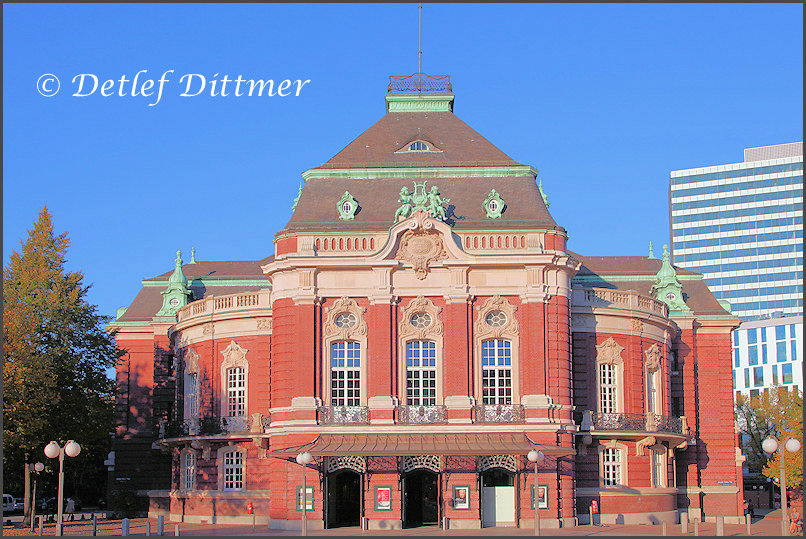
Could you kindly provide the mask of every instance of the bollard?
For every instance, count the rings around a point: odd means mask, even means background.
[[[163,536],[164,534],[164,516],[160,514],[157,518],[157,535],[159,536]]]
[[[96,536],[97,534],[97,517],[95,513],[93,513],[92,518],[92,536]]]
[[[41,516],[39,516],[39,535],[42,536],[43,534],[43,517]]]
[[[121,524],[122,527],[121,532],[121,536],[128,536],[129,534],[129,519],[127,518],[123,518]]]
[[[667,535],[667,524],[664,520],[662,523],[662,535],[665,536]]]
[[[694,523],[694,534],[695,536],[699,536],[699,522],[700,522],[699,518],[695,518]]]
[[[688,513],[681,513],[680,516],[681,534],[685,536],[688,532]]]
[[[180,529],[179,524],[176,524],[175,527],[175,536],[180,536]]]
[[[724,517],[722,516],[717,516],[716,519],[716,535],[719,536],[724,536]]]
[[[592,508],[589,509],[590,520],[590,524],[591,526],[595,526],[594,518],[594,514],[592,510]]]
[[[749,514],[747,514],[746,516],[745,514],[746,528],[746,532],[748,536],[751,535],[751,518]]]
[[[150,521],[147,521],[146,524],[146,536],[150,536],[151,534],[151,525]]]

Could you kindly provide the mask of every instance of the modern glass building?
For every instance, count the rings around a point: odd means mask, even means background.
[[[789,388],[797,387],[802,390],[803,384],[803,319],[799,316],[787,316],[745,322],[732,333],[733,355],[733,386],[735,391],[743,393],[747,396],[757,396],[761,390],[775,386],[783,386]]]
[[[776,312],[791,314],[803,314],[802,258],[803,226],[803,142],[745,149],[745,162],[682,170],[672,171],[670,187],[671,233],[673,261],[675,265],[703,274],[705,282],[717,298],[730,301],[732,313],[746,320],[762,318]]]
[[[785,144],[744,149],[744,162],[682,170],[672,171],[670,185],[671,236],[674,265],[703,274],[705,282],[716,297],[731,304],[731,312],[745,321],[732,335],[734,358],[734,391],[756,396],[761,389],[779,385],[802,388],[803,322],[803,244],[803,142]]]

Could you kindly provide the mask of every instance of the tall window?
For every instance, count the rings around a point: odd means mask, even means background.
[[[647,413],[656,414],[659,412],[657,404],[657,383],[656,378],[658,371],[656,370],[647,371]]]
[[[663,481],[663,460],[660,454],[650,449],[651,459],[651,464],[652,486],[655,488],[659,488],[664,486]]]
[[[616,366],[611,364],[601,363],[599,367],[600,413],[617,413],[617,379]]]
[[[232,449],[223,453],[223,490],[239,490],[243,489],[243,456],[241,452],[236,449]]]
[[[413,406],[424,405],[436,405],[436,344],[432,341],[411,341],[406,344],[406,360],[407,369],[406,373],[407,393],[407,405]]]
[[[757,334],[757,328],[752,328],[748,330],[748,345],[749,361],[749,365],[753,366],[758,364]]]
[[[182,453],[181,460],[181,488],[185,490],[195,490],[196,464],[196,452],[189,450]]]
[[[775,327],[776,333],[776,342],[777,362],[787,362],[787,353],[786,330],[786,326],[780,325]]]
[[[198,373],[190,373],[186,375],[185,384],[185,389],[186,417],[185,419],[194,418],[198,416]]]
[[[483,404],[512,404],[512,382],[511,349],[510,341],[497,339],[482,341],[482,372]]]
[[[622,484],[621,473],[621,450],[616,448],[606,448],[601,452],[602,464],[602,477],[604,486],[618,486]]]
[[[793,376],[792,363],[788,363],[781,366],[782,382],[784,384],[793,384]]]
[[[227,416],[231,417],[236,416],[243,416],[246,412],[246,370],[242,367],[235,367],[227,370]]]
[[[360,343],[352,341],[340,341],[331,344],[331,406],[360,406]]]

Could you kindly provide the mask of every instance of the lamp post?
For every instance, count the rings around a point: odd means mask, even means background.
[[[527,457],[529,461],[534,463],[534,536],[540,536],[540,520],[538,508],[539,504],[538,475],[538,465],[544,458],[544,454],[540,451],[532,449],[528,452]]]
[[[306,467],[313,459],[312,455],[308,451],[300,453],[296,457],[296,462],[303,467],[302,474],[303,483],[302,484],[302,520],[301,535],[306,536],[307,534],[307,498],[306,475]]]
[[[33,481],[31,501],[30,524],[30,530],[34,532],[35,524],[35,518],[36,496],[36,481],[37,475],[34,475]],[[44,463],[38,462],[34,464],[28,464],[30,470],[38,473],[44,471]]]
[[[79,444],[72,440],[70,440],[61,448],[56,441],[52,441],[45,447],[44,452],[48,458],[59,458],[59,469],[57,499],[57,515],[56,536],[63,536],[63,524],[62,520],[63,508],[64,459],[65,455],[75,457],[79,454],[81,449]]]
[[[789,536],[789,529],[786,524],[788,519],[787,504],[785,461],[785,454],[782,449],[778,454],[780,465],[780,480],[782,519],[781,522],[781,535],[785,536]],[[779,448],[779,441],[773,437],[768,437],[762,443],[762,447],[765,452],[771,454],[775,453]],[[785,449],[791,453],[795,453],[800,450],[801,446],[800,440],[793,438],[788,438],[783,444]]]

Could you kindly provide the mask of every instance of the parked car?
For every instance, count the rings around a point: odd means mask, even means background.
[[[9,494],[4,493],[3,496],[2,510],[4,514],[10,513],[14,511],[15,507],[15,499]]]

